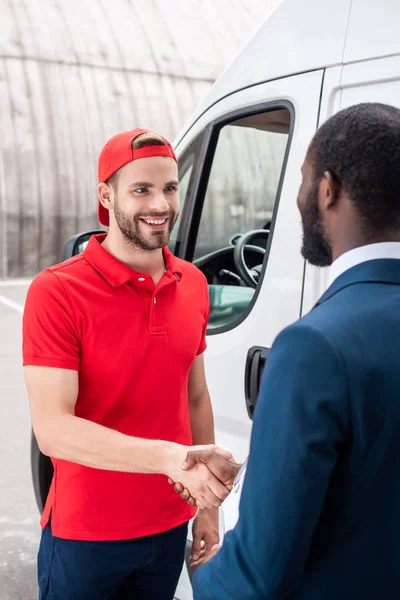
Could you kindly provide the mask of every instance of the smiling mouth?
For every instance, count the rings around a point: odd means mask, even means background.
[[[149,228],[153,230],[159,230],[164,229],[168,222],[169,218],[165,216],[165,218],[154,219],[149,219],[141,218],[140,220]]]

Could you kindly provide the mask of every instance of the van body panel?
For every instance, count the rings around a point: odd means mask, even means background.
[[[325,74],[321,105],[319,125],[339,110],[361,102],[380,102],[394,105],[400,108],[400,38],[397,43],[398,55],[362,61],[327,70]],[[328,285],[329,279],[329,268],[325,269],[317,268],[307,264],[305,272],[304,289],[302,309],[302,315],[306,314],[313,307]],[[400,25],[400,9],[397,18]]]
[[[342,63],[346,37],[346,30],[350,12],[351,0],[284,0],[281,4],[259,29],[233,62],[220,77],[192,116],[191,123],[195,123],[204,112],[217,101],[243,88],[298,73],[324,68]],[[177,142],[182,136],[183,132],[177,138]]]
[[[400,53],[399,27],[400,19],[400,2],[396,0],[386,0],[382,1],[372,0],[352,0],[352,3],[343,62],[346,63],[396,54]]]
[[[343,67],[340,85],[341,91],[341,101],[340,108],[363,102],[381,102],[399,106],[400,59],[400,38],[399,41],[399,55],[376,59],[345,65]]]

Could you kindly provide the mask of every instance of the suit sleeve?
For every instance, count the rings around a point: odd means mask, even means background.
[[[341,444],[348,437],[348,399],[344,370],[340,358],[330,344],[320,332],[301,322],[285,330],[277,339],[271,350],[264,373],[254,419],[249,461],[240,504],[240,516],[236,528],[227,534],[221,550],[214,559],[199,569],[194,578],[194,600],[285,600],[301,582],[303,569],[309,553],[313,535],[322,510],[331,474],[337,462]]]
[[[80,345],[78,332],[68,299],[62,284],[52,271],[46,270],[39,274],[33,281],[28,291],[23,316],[23,365],[44,366],[74,370],[79,370],[80,352]]]

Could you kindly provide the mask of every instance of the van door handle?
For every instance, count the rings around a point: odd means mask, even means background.
[[[254,412],[258,396],[263,371],[269,352],[269,348],[263,347],[255,346],[249,349],[247,356],[245,372],[245,399],[247,412],[250,419],[253,419]]]

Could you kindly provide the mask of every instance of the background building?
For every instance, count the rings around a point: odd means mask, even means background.
[[[0,48],[0,278],[30,276],[60,259],[63,244],[74,233],[96,227],[96,159],[101,148],[109,137],[120,130],[141,126],[153,128],[172,139],[216,78],[280,0],[70,0],[66,3],[61,0],[0,0],[1,29]]]

